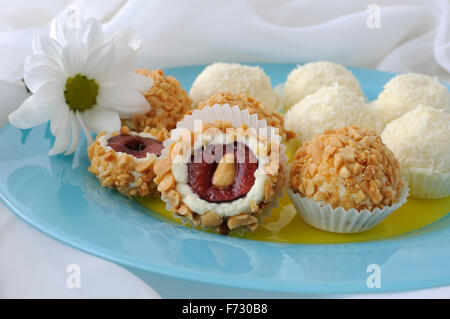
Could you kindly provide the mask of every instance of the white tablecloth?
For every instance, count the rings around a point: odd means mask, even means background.
[[[380,11],[379,29],[371,18],[377,13],[366,9],[375,1],[311,1],[232,0],[228,1],[175,0],[129,1],[118,0],[96,1],[77,1],[83,15],[101,18],[107,32],[114,32],[128,25],[135,26],[143,43],[138,60],[139,67],[164,67],[224,61],[237,61],[304,62],[318,60],[330,60],[347,65],[401,72],[413,71],[438,76],[441,80],[450,82],[450,47],[449,4],[447,0],[377,1]],[[124,268],[74,249],[58,242],[32,228],[0,204],[0,298],[27,297],[87,298],[92,297],[118,297],[155,298],[159,295],[144,282]],[[32,2],[24,0],[0,0],[0,117],[0,127],[6,123],[7,114],[20,104],[26,95],[20,80],[23,74],[23,60],[31,51],[31,39],[35,33],[46,33],[49,21],[72,1],[43,0]],[[229,288],[218,288],[142,273],[137,274],[165,297],[316,297],[308,295],[289,295],[237,290]],[[450,298],[450,286],[418,291],[387,294],[318,297],[445,297]],[[68,265],[80,265],[81,277],[81,288],[68,288]]]

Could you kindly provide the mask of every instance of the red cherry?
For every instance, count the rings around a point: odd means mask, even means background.
[[[122,134],[109,138],[107,145],[114,149],[117,152],[121,152],[126,153],[135,157],[136,158],[143,158],[147,156],[147,153],[152,153],[156,155],[156,156],[160,156],[163,146],[162,142],[158,140],[152,138],[148,138],[135,135]]]
[[[195,151],[191,158],[191,160],[188,164],[188,184],[191,188],[200,198],[209,202],[216,203],[229,202],[243,197],[249,192],[253,185],[255,180],[254,173],[258,167],[258,161],[252,152],[244,143],[236,143],[225,145],[221,144],[215,145],[207,145],[206,148],[200,148]],[[235,175],[233,183],[229,186],[224,188],[215,187],[212,183],[212,178],[219,162],[223,155],[230,152],[234,152],[235,158]]]

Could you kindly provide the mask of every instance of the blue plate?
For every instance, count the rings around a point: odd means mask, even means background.
[[[89,164],[86,152],[86,144],[81,145],[76,154],[68,157],[62,156],[48,157],[47,153],[54,141],[47,124],[28,130],[20,130],[8,125],[0,131],[0,195],[3,202],[14,212],[35,227],[55,238],[74,247],[126,266],[185,279],[234,287],[296,293],[347,293],[400,290],[431,287],[450,284],[450,215],[420,230],[387,240],[351,244],[319,245],[281,244],[231,238],[179,226],[164,220],[155,213],[150,212],[135,201],[130,200],[109,189],[102,188],[94,176],[87,171]],[[375,99],[384,84],[395,74],[351,68],[369,99]],[[176,76],[187,90],[204,66],[166,69],[167,74]],[[295,64],[260,64],[271,78],[274,85],[283,82]],[[378,290],[369,288],[373,277],[381,270],[381,286]]]

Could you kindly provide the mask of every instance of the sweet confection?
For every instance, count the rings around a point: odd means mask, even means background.
[[[277,93],[273,91],[270,79],[260,67],[255,67],[243,65],[235,63],[214,63],[205,68],[196,79],[193,84],[190,91],[190,95],[193,100],[195,105],[206,100],[212,95],[216,93],[225,92],[237,94],[244,93],[261,103],[272,110],[278,110],[280,107],[281,100]]]
[[[361,128],[376,131],[377,122],[375,118],[371,107],[365,103],[364,98],[343,86],[337,85],[329,87],[323,87],[313,94],[309,95],[294,106],[285,114],[286,128],[295,132],[300,143],[311,139],[315,135],[320,133],[324,130],[332,129],[336,129],[341,127],[355,125]]]
[[[96,140],[88,149],[88,154],[91,164],[88,171],[92,173],[100,180],[102,187],[116,188],[119,192],[131,197],[138,196],[146,196],[156,194],[156,186],[153,181],[155,177],[153,167],[163,148],[162,142],[165,138],[165,134],[155,129],[147,129],[142,133],[131,132],[125,125],[119,133],[112,134],[102,133],[97,136]]]
[[[396,76],[386,83],[383,90],[378,97],[374,104],[377,115],[387,124],[391,121],[414,109],[421,104],[450,111],[450,95],[447,89],[435,78],[421,74],[410,73]]]
[[[307,96],[314,93],[323,87],[333,86],[336,84],[343,86],[350,90],[359,96],[363,96],[359,83],[353,74],[343,66],[341,65],[329,62],[315,62],[299,66],[289,74],[284,88],[285,104],[285,110],[287,110]]]
[[[155,180],[161,193],[169,208],[176,215],[189,219],[194,226],[215,227],[221,234],[227,234],[231,230],[243,227],[251,232],[259,226],[259,218],[265,206],[273,200],[276,193],[283,186],[285,179],[285,169],[279,161],[280,153],[279,139],[273,138],[269,144],[266,136],[257,133],[255,129],[250,128],[245,125],[238,127],[233,127],[230,122],[217,121],[209,123],[204,123],[199,131],[188,131],[183,134],[164,149],[162,159],[155,165],[154,170],[156,176]]]
[[[139,69],[135,72],[153,79],[153,86],[146,91],[144,95],[151,107],[150,111],[145,114],[140,114],[135,116],[130,120],[125,120],[122,122],[135,131],[143,131],[146,127],[169,131],[176,127],[176,122],[183,118],[184,114],[192,108],[192,102],[187,93],[181,86],[178,80],[171,76],[165,76],[164,72],[160,69],[156,70]]]
[[[450,114],[441,109],[421,105],[397,119],[389,123],[381,135],[382,140],[392,151],[399,161],[402,172],[408,183],[413,197],[426,198],[442,198],[450,195]]]
[[[228,104],[231,106],[238,105],[241,110],[248,109],[250,114],[257,114],[259,119],[263,119],[266,120],[268,126],[271,126],[279,129],[279,134],[284,140],[289,140],[295,137],[295,133],[291,131],[285,129],[284,118],[280,113],[273,111],[265,106],[261,103],[252,98],[246,94],[218,93],[211,96],[207,101],[200,102],[197,108],[201,109],[206,106],[212,106],[215,104]]]
[[[320,203],[309,213],[314,215],[315,219],[324,219],[322,207],[326,207],[330,211],[340,209],[345,211],[368,212],[388,210],[396,204],[406,201],[405,190],[405,184],[401,176],[399,164],[391,151],[384,145],[376,134],[354,127],[346,127],[341,129],[327,130],[305,143],[297,151],[290,167],[290,195],[295,205],[303,200]],[[337,231],[328,225],[326,230]]]

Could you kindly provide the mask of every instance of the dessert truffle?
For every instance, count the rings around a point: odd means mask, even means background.
[[[153,167],[161,153],[163,146],[162,142],[166,137],[164,133],[155,129],[147,129],[142,133],[131,132],[125,125],[119,133],[108,134],[104,132],[98,135],[95,142],[88,149],[88,154],[91,164],[88,171],[92,173],[100,180],[102,186],[116,189],[120,192],[130,197],[153,195],[157,193],[154,181],[155,175],[153,171]]]
[[[235,63],[215,63],[206,67],[195,80],[190,90],[190,95],[195,105],[206,100],[213,94],[221,92],[225,92],[237,94],[244,93],[250,96],[254,99],[262,103],[267,107],[273,110],[278,110],[280,107],[280,102],[281,98],[273,91],[270,79],[260,67],[243,65]]]
[[[380,137],[373,133],[361,130],[356,127],[348,127],[340,129],[325,131],[304,144],[296,153],[290,172],[292,189],[297,191],[302,196],[329,203],[333,208],[340,207],[347,209],[354,208],[358,210],[380,208],[391,205],[397,202],[404,184],[400,174],[400,167],[392,152],[382,143]]]
[[[364,98],[343,86],[337,85],[329,87],[323,87],[316,92],[306,97],[294,106],[285,114],[286,128],[295,132],[299,141],[302,142],[309,140],[316,134],[328,129],[335,129],[346,126],[355,125],[363,129],[368,129],[376,132],[377,123],[371,106],[365,103]]]
[[[216,93],[211,96],[207,101],[200,102],[197,108],[201,109],[206,106],[212,106],[215,104],[227,104],[231,106],[238,105],[241,110],[247,109],[249,112],[249,114],[257,114],[259,119],[263,119],[266,120],[268,126],[271,126],[279,129],[279,134],[284,140],[289,140],[295,137],[295,133],[291,131],[285,129],[284,119],[283,115],[268,108],[264,105],[246,94],[220,93]]]
[[[336,83],[347,88],[359,96],[363,96],[358,80],[355,77],[351,72],[341,65],[329,62],[315,62],[299,66],[289,74],[284,88],[285,104],[285,111],[307,96],[314,93],[323,87],[334,86]]]
[[[164,149],[162,159],[154,166],[155,179],[162,198],[175,215],[187,217],[194,226],[213,227],[222,234],[227,234],[231,230],[243,227],[251,232],[259,226],[259,217],[265,205],[272,201],[277,191],[282,188],[285,178],[283,165],[279,161],[279,139],[272,139],[269,146],[268,138],[247,126],[233,127],[230,122],[215,121],[211,123],[204,123],[200,130],[193,132],[188,130],[187,134],[182,134]],[[171,132],[173,138],[181,129],[187,130],[182,126]]]
[[[446,87],[439,83],[438,79],[426,75],[410,73],[396,76],[386,83],[383,90],[379,95],[377,99],[374,103],[375,109],[378,115],[386,124],[422,104],[445,110],[450,111],[450,95]]]
[[[413,197],[426,198],[441,198],[450,196],[450,114],[440,109],[421,105],[397,119],[389,123],[381,135],[382,140],[392,151],[399,161],[402,172],[408,182]]]
[[[156,70],[138,69],[136,73],[152,78],[154,83],[152,87],[147,90],[144,95],[151,107],[150,111],[145,114],[140,114],[135,116],[130,120],[125,120],[124,123],[134,130],[139,132],[144,130],[146,127],[153,128],[160,130],[170,130],[176,127],[176,123],[183,118],[184,114],[192,108],[192,102],[187,93],[181,86],[178,80],[171,76],[165,76],[164,72],[160,69]]]
[[[359,226],[349,232],[366,230],[359,227],[368,227],[367,223],[356,223],[358,218],[368,218],[376,211],[372,221],[376,222],[378,217],[384,216],[406,200],[405,185],[400,173],[400,167],[392,152],[384,145],[376,134],[354,127],[346,127],[334,130],[327,130],[305,143],[297,151],[290,167],[290,190],[289,194],[300,214],[308,222],[319,228],[325,227],[326,230],[337,231],[341,227],[346,227],[354,222]],[[345,214],[340,217],[346,218],[346,212],[354,212],[347,215],[352,217],[349,221],[338,218],[339,214]],[[364,211],[365,215],[358,214]],[[313,209],[308,209],[312,205]]]

